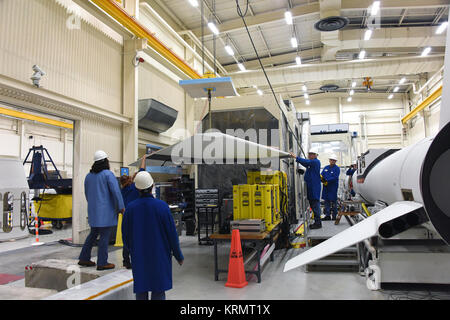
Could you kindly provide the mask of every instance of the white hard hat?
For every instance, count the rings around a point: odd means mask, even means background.
[[[318,153],[318,149],[316,148],[312,148],[307,152],[309,153],[313,153],[317,155]]]
[[[336,154],[331,154],[329,157],[329,159],[333,160],[338,161]]]
[[[102,160],[108,158],[108,155],[102,150],[97,150],[94,155],[94,161],[97,161]]]
[[[140,190],[144,190],[149,188],[153,185],[154,181],[152,177],[149,172],[145,171],[142,171],[138,173],[135,178],[134,181],[136,188]]]

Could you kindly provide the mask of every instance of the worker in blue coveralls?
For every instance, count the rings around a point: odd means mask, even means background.
[[[127,175],[120,176],[121,191],[125,207],[125,210],[131,202],[139,198],[139,192],[134,183],[134,179],[138,172],[144,171],[145,167],[146,159],[148,155],[147,154],[142,157],[140,168],[139,171],[135,173],[132,177]],[[123,266],[128,269],[131,269],[131,265],[130,254],[127,248],[123,246],[122,254],[123,258]]]
[[[356,194],[353,188],[353,184],[352,179],[353,174],[356,172],[357,168],[357,164],[355,163],[353,163],[349,168],[346,173],[347,176],[349,176],[349,181],[350,193],[353,198]]]
[[[164,201],[156,199],[152,196],[153,180],[149,172],[143,171],[137,174],[135,178],[135,185],[140,193],[140,197],[129,204],[123,217],[122,228],[123,242],[130,252],[134,282],[134,291],[137,300],[149,300],[148,292],[152,292],[151,297],[152,300],[165,300],[165,291],[172,289],[172,254],[181,266],[183,264],[184,258],[180,248],[178,235],[174,221],[168,205]]]
[[[107,262],[108,256],[108,244],[113,227],[117,226],[118,216],[119,212],[123,213],[125,209],[118,182],[112,171],[110,171],[109,163],[107,154],[101,150],[97,150],[94,155],[94,163],[84,182],[85,194],[88,206],[88,222],[91,228],[90,233],[86,239],[79,257],[78,265],[85,266],[94,266],[97,264],[90,260],[92,248],[98,236],[100,236],[98,243],[98,249],[97,270],[115,269],[115,265]]]
[[[324,216],[323,221],[330,220],[336,220],[337,214],[337,194],[339,183],[340,168],[336,164],[337,160],[337,156],[333,154],[329,158],[329,165],[325,166],[321,174],[323,178],[323,183],[322,198],[325,202],[324,211]],[[331,214],[332,217],[330,217],[330,210]]]
[[[318,153],[316,149],[311,149],[308,153],[308,159],[301,158],[290,152],[291,157],[295,158],[297,162],[306,167],[306,172],[304,177],[307,187],[307,198],[309,202],[311,208],[314,214],[314,218],[315,222],[310,227],[310,229],[318,229],[322,227],[321,219],[320,200],[321,184],[320,171],[321,165],[319,160],[317,159]]]

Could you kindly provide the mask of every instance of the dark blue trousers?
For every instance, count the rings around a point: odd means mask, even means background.
[[[90,233],[86,239],[79,257],[79,260],[90,261],[92,248],[98,236],[100,236],[98,243],[98,253],[97,266],[103,266],[107,264],[108,256],[108,246],[111,233],[113,227],[91,227]]]
[[[166,300],[165,294],[164,290],[163,292],[152,292],[151,295],[151,300]],[[148,300],[149,296],[148,292],[143,292],[145,293],[136,293],[136,300]]]
[[[324,214],[326,217],[330,217],[330,212],[331,210],[332,217],[335,218],[337,217],[337,201],[325,200],[324,213]]]
[[[308,199],[311,208],[314,213],[314,216],[315,224],[317,224],[321,225],[321,221],[320,214],[321,216],[320,204],[320,200]]]

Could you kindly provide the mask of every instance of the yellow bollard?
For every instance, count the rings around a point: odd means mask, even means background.
[[[118,217],[118,222],[116,234],[116,241],[114,245],[116,247],[121,247],[123,246],[122,235],[121,228],[122,230],[122,224],[123,214],[119,214]]]

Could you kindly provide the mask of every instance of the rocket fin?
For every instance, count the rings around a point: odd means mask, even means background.
[[[385,208],[373,215],[329,239],[286,262],[284,269],[285,272],[298,267],[320,259],[378,234],[378,227],[384,223],[421,208],[422,204],[410,201],[399,201]]]

